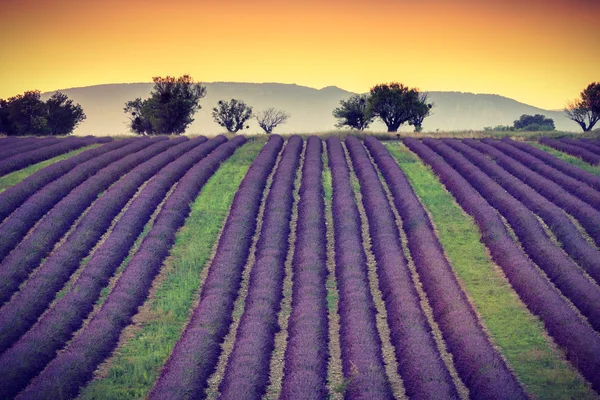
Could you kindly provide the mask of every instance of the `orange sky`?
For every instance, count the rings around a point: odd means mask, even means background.
[[[592,81],[600,81],[600,1],[596,0],[289,0],[211,0],[104,0],[0,0],[0,99],[31,89],[49,90],[106,83],[150,81],[152,76],[189,74],[202,81],[284,82],[316,87],[335,85],[351,91],[364,92],[376,83],[397,81],[426,90],[460,91],[499,94],[543,108],[559,109]]]

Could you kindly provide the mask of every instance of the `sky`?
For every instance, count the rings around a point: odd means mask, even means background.
[[[265,82],[293,83],[316,88],[333,85],[355,92],[366,92],[375,84],[396,81],[426,91],[455,91],[498,94],[545,109],[561,109],[567,100],[573,99],[590,83],[600,80],[600,0],[333,0],[128,0],[0,0],[0,99],[35,89],[46,91],[107,83],[150,82],[153,76],[189,74],[198,81]]]

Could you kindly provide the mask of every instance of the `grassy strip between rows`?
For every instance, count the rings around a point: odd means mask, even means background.
[[[429,211],[437,228],[440,240],[459,278],[464,284],[478,311],[489,331],[493,342],[497,345],[520,380],[526,387],[528,392],[540,399],[570,399],[597,398],[595,393],[587,387],[585,382],[564,359],[560,353],[547,337],[542,322],[528,311],[488,255],[485,247],[480,241],[480,233],[474,221],[456,204],[452,195],[446,191],[433,172],[402,144],[394,143],[386,145],[408,177],[417,194]]]
[[[561,151],[555,149],[549,146],[534,142],[527,142],[527,143],[547,152],[556,157],[562,160],[570,163],[584,170],[597,176],[600,176],[600,166],[595,166],[588,163],[582,159],[575,156],[570,155]]]
[[[193,204],[191,213],[184,227],[177,233],[176,241],[167,264],[169,272],[150,304],[151,313],[138,333],[114,354],[108,377],[93,381],[81,392],[80,399],[117,399],[145,397],[153,385],[162,367],[179,337],[188,318],[193,300],[200,286],[200,274],[211,254],[212,248],[224,222],[235,194],[250,165],[264,144],[264,141],[251,141],[236,151],[232,157],[225,161],[216,173],[207,183]]]
[[[101,146],[101,144],[93,144],[58,156],[16,171],[0,177],[0,193],[8,188],[17,184],[36,172],[52,164],[74,156],[84,151],[92,149]]]

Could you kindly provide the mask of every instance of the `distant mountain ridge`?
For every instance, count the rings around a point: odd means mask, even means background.
[[[270,107],[284,110],[291,114],[289,121],[278,128],[275,132],[288,133],[304,133],[330,131],[335,129],[336,120],[332,115],[333,109],[339,106],[340,100],[349,98],[353,93],[334,86],[329,86],[319,89],[292,84],[270,83],[246,83],[215,82],[203,84],[207,86],[207,96],[200,101],[202,108],[195,116],[195,120],[188,129],[186,133],[212,135],[223,132],[223,129],[212,120],[211,111],[219,100],[241,99],[258,111]],[[510,125],[523,114],[542,114],[554,120],[557,130],[570,131],[579,131],[578,125],[566,118],[562,111],[543,110],[500,95],[429,91],[429,98],[436,104],[432,115],[426,119],[423,125],[424,131],[483,130],[485,126]],[[130,133],[127,125],[128,119],[123,110],[125,103],[138,97],[146,98],[152,89],[153,83],[133,83],[129,84],[108,84],[60,90],[75,102],[81,104],[88,118],[74,132],[78,135],[118,135]],[[257,133],[262,131],[254,120],[249,123],[250,129],[242,131],[248,133]],[[386,131],[384,123],[376,122],[369,127],[373,131]],[[43,99],[49,98],[54,91],[42,94]],[[400,130],[409,131],[413,128],[409,126],[403,126]]]

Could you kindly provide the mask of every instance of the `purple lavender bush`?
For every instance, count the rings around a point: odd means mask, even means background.
[[[324,194],[321,178],[323,168],[321,139],[312,135],[307,142],[300,190],[299,195],[297,233],[294,255],[292,260],[293,278],[291,313],[288,324],[288,341],[285,353],[284,374],[280,399],[321,399],[327,397],[328,325],[328,318],[326,282],[328,273],[326,263],[327,257]]]
[[[600,213],[587,203],[574,196],[570,193],[554,182],[542,176],[516,160],[506,155],[501,151],[494,147],[477,140],[470,139],[466,139],[462,142],[473,148],[492,157],[501,167],[533,188],[539,193],[552,202],[574,216],[596,243],[600,246]]]
[[[505,136],[502,141],[515,147],[543,161],[550,166],[566,174],[591,186],[597,190],[600,190],[600,177],[575,166],[568,162],[562,160],[536,147],[526,143],[518,141],[515,141]]]
[[[524,250],[527,254],[546,274],[550,280],[582,313],[597,331],[600,327],[600,289],[596,284],[591,282],[575,262],[556,245],[549,238],[534,214],[478,168],[472,164],[462,155],[440,141],[431,139],[424,139],[423,143],[438,153],[445,161],[468,181],[508,222],[519,239]]]
[[[582,236],[563,210],[539,194],[533,189],[524,183],[476,150],[455,139],[444,139],[443,142],[460,153],[490,177],[516,199],[520,201],[533,212],[540,216],[561,243],[565,251],[600,284],[600,252],[586,240]]]
[[[442,182],[466,212],[473,216],[481,232],[482,240],[490,251],[492,258],[503,270],[512,286],[528,308],[542,320],[547,331],[566,352],[566,356],[585,378],[589,380],[595,390],[600,390],[600,339],[595,330],[582,320],[579,315],[548,280],[540,274],[529,259],[511,238],[503,222],[494,209],[470,186],[468,182],[455,171],[436,153],[415,139],[407,138],[403,142],[424,161],[431,166]]]
[[[360,213],[355,203],[355,196],[350,179],[349,170],[342,145],[338,138],[330,136],[327,140],[327,148],[332,177],[333,193],[332,205],[334,228],[336,275],[339,295],[340,339],[343,373],[348,382],[344,396],[349,399],[369,398],[374,399],[389,399],[393,397],[391,386],[386,374],[382,356],[381,343],[375,320],[376,310],[370,290],[365,252],[362,241]]]
[[[285,262],[288,250],[288,241],[292,213],[294,182],[300,159],[303,142],[299,136],[292,136],[285,147],[266,200],[262,228],[256,247],[255,260],[251,270],[244,310],[239,323],[234,346],[227,363],[220,389],[221,399],[252,399],[261,398],[264,394],[268,383],[271,355],[274,347],[275,335],[279,328],[277,318],[283,293],[283,284],[285,273]]]
[[[19,183],[8,188],[0,194],[0,223],[9,215],[26,201],[27,199],[47,185],[65,175],[82,164],[102,155],[132,143],[136,139],[126,139],[124,140],[114,141],[96,148],[88,150],[67,159],[52,164],[44,168],[29,176]]]
[[[192,315],[191,319],[182,336],[175,346],[155,386],[148,396],[152,399],[179,398],[192,398],[203,397],[203,392],[210,374],[214,371],[221,352],[221,344],[232,321],[233,306],[240,287],[243,269],[246,263],[256,226],[257,218],[264,189],[284,142],[280,136],[273,135],[255,159],[245,176],[235,196],[206,279],[202,286],[199,303]]]
[[[159,271],[175,239],[175,232],[183,225],[190,210],[190,205],[208,180],[225,160],[240,146],[247,140],[243,137],[239,136],[218,147],[209,155],[190,169],[178,183],[176,188],[166,201],[150,230],[98,313],[82,331],[72,341],[17,397],[23,399],[71,398],[76,396],[81,386],[91,378],[95,369],[115,348],[121,332],[127,325],[147,296],[153,281]]]
[[[407,178],[384,146],[375,139],[368,138],[365,142],[371,152],[388,184],[408,239],[408,247],[439,328],[449,351],[453,356],[455,366],[459,375],[469,390],[470,396],[479,399],[526,398],[525,392],[500,356],[492,346],[483,330],[475,313],[459,285],[450,265],[444,254],[442,246],[435,234],[427,213],[414,192]],[[405,139],[405,143],[412,149],[413,140]]]
[[[420,299],[415,287],[400,241],[400,236],[391,207],[378,175],[361,142],[356,137],[348,137],[345,142],[349,150],[356,173],[359,180],[365,209],[368,217],[370,233],[379,276],[379,284],[387,310],[391,341],[394,347],[398,364],[398,371],[402,377],[407,396],[414,399],[453,398],[459,397],[450,375],[441,357],[431,333],[431,328],[420,305]]]

